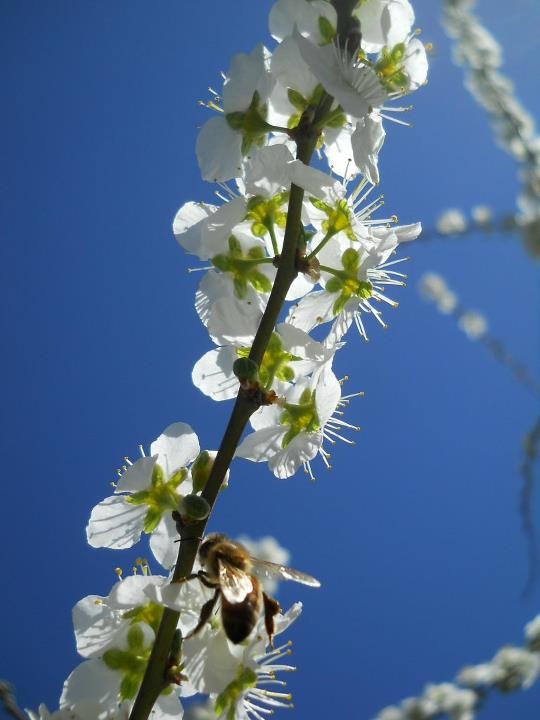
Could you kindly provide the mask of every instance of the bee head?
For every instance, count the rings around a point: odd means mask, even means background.
[[[204,539],[199,548],[199,558],[201,565],[205,565],[209,555],[211,551],[215,545],[224,541],[227,539],[225,535],[218,533],[211,533]]]

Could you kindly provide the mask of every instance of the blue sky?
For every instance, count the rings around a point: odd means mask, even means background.
[[[129,570],[134,555],[93,550],[85,544],[84,527],[91,507],[106,494],[124,455],[135,455],[138,442],[148,444],[172,421],[190,422],[207,448],[218,445],[231,404],[214,404],[190,384],[191,367],[211,345],[192,307],[197,278],[185,271],[194,262],[182,254],[171,235],[171,220],[185,200],[211,199],[213,188],[199,179],[193,142],[208,113],[195,103],[227,68],[231,55],[267,40],[266,17],[271,2],[198,3],[129,1],[3,0],[0,54],[5,70],[2,142],[6,179],[1,205],[3,232],[1,272],[3,353],[2,452],[4,468],[1,538],[4,578],[1,603],[3,623],[0,675],[15,683],[22,706],[56,705],[63,680],[77,663],[69,611],[75,602],[88,593],[108,594],[118,564]],[[485,313],[493,333],[538,375],[538,270],[515,239],[483,237],[425,243],[408,248],[410,285],[399,293],[400,309],[387,312],[388,332],[371,323],[369,345],[353,334],[337,359],[337,375],[350,375],[349,390],[365,390],[365,398],[354,401],[347,416],[362,426],[356,448],[336,447],[331,473],[320,467],[314,485],[301,474],[281,482],[261,466],[238,460],[211,526],[232,536],[273,534],[292,552],[292,564],[321,578],[322,590],[283,587],[282,605],[302,599],[305,612],[291,633],[298,672],[291,679],[297,718],[353,717],[368,720],[382,707],[420,692],[425,683],[450,680],[464,664],[485,661],[504,643],[522,644],[522,626],[539,611],[540,587],[525,601],[519,598],[526,576],[526,553],[517,510],[522,437],[538,415],[538,403],[480,348],[417,296],[416,283],[425,270],[441,271],[464,303]],[[485,117],[463,88],[461,71],[449,62],[449,45],[438,24],[439,2],[416,0],[417,23],[434,46],[429,85],[414,96],[413,128],[390,126],[380,162],[387,212],[430,227],[441,209],[486,203],[499,212],[512,211],[518,186],[514,162],[495,146]],[[524,104],[538,117],[537,36],[540,8],[534,0],[481,0],[478,11],[505,47],[506,67]],[[540,686],[525,693],[490,700],[481,718],[538,718]]]

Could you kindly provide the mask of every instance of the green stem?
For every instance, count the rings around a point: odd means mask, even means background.
[[[268,228],[271,239],[273,249],[275,257],[279,256],[279,251],[276,237],[273,224],[271,224]],[[274,259],[270,259],[271,262]]]
[[[314,258],[333,236],[336,233],[329,231],[311,253],[307,256],[307,260],[310,260]]]
[[[337,270],[336,268],[332,268],[328,266],[322,265],[320,265],[319,268],[321,270],[328,273],[340,278],[343,278],[343,271]]]
[[[250,359],[260,366],[288,291],[297,274],[296,264],[298,247],[302,236],[301,214],[304,190],[293,184],[290,192],[284,241],[278,269],[268,302],[249,354]],[[165,607],[142,683],[128,720],[147,720],[155,702],[166,685],[165,673],[180,613]],[[258,406],[240,390],[236,400],[207,482],[202,494],[212,509],[248,420]],[[326,116],[334,99],[325,93],[316,109],[304,114],[297,128],[292,132],[297,145],[297,158],[308,165],[314,151],[319,133],[315,128],[322,117]],[[178,582],[191,573],[197,554],[198,548],[209,518],[207,520],[192,524],[182,532],[179,552],[173,575],[173,582]]]

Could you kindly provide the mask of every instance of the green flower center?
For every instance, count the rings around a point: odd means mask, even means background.
[[[145,637],[140,625],[136,624],[129,628],[127,636],[127,650],[122,650],[115,648],[107,650],[103,656],[103,661],[109,669],[119,672],[122,676],[120,687],[120,696],[122,700],[133,699],[136,695],[144,674],[152,648],[152,644],[145,646]]]
[[[303,432],[312,432],[317,431],[320,427],[320,421],[317,413],[315,401],[315,391],[305,389],[300,397],[298,404],[286,403],[280,418],[280,424],[290,426],[282,441],[282,447],[286,448],[295,437]]]
[[[361,300],[371,297],[373,288],[370,281],[357,279],[360,265],[360,256],[359,252],[349,247],[343,254],[341,260],[343,270],[336,270],[333,276],[326,284],[325,288],[328,293],[339,293],[333,305],[333,313],[338,314],[343,310],[347,302],[352,298],[357,298]]]
[[[253,145],[258,146],[262,145],[267,134],[272,127],[266,122],[267,112],[267,108],[265,104],[260,102],[260,97],[257,91],[253,95],[251,103],[248,109],[244,112],[241,111],[229,113],[225,116],[227,122],[232,129],[242,133],[242,145],[241,149],[244,156],[248,153]]]
[[[144,533],[151,533],[157,526],[163,514],[167,511],[177,510],[181,496],[176,490],[187,475],[186,468],[181,468],[173,473],[169,480],[165,480],[165,473],[157,462],[153,469],[150,488],[137,492],[125,498],[126,502],[135,505],[147,505],[147,511],[143,525]]]
[[[253,246],[245,253],[241,244],[235,236],[231,235],[228,241],[229,249],[228,253],[219,254],[212,258],[212,264],[221,271],[228,273],[232,276],[235,292],[239,298],[244,298],[250,284],[258,293],[270,292],[272,284],[269,278],[257,269],[257,265],[267,258],[263,246]]]
[[[235,710],[236,704],[245,692],[252,688],[256,687],[257,677],[256,673],[251,669],[242,665],[239,665],[236,676],[217,697],[215,703],[215,713],[216,717],[220,717],[226,712],[226,720],[235,720],[236,715]]]
[[[286,211],[282,209],[289,196],[289,192],[281,192],[269,199],[259,196],[251,197],[248,203],[246,219],[252,221],[251,230],[252,234],[257,237],[263,237],[268,232],[273,233],[274,224],[281,228],[285,228],[287,215]]]
[[[135,625],[136,623],[143,622],[148,625],[157,633],[163,612],[163,606],[149,601],[147,604],[136,607],[131,610],[125,612],[122,617],[125,619],[130,620],[130,624]]]
[[[375,64],[374,68],[383,86],[390,92],[399,91],[408,87],[409,83],[409,78],[405,70],[405,43],[400,43],[391,48],[383,48],[379,59]]]
[[[327,216],[327,219],[323,220],[321,224],[322,229],[325,233],[326,237],[331,237],[339,232],[344,232],[349,239],[353,241],[357,239],[352,229],[351,222],[351,212],[346,199],[340,199],[333,206],[319,199],[311,197],[310,200],[313,205]]]
[[[275,378],[276,379],[287,382],[292,382],[295,377],[295,372],[290,363],[303,359],[290,353],[283,349],[283,344],[279,336],[275,333],[273,333],[263,357],[259,370],[259,379],[266,389],[270,388]],[[248,357],[251,348],[237,348],[236,352],[239,357]]]

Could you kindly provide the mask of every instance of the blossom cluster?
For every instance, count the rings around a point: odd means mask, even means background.
[[[486,335],[488,328],[487,319],[477,311],[463,308],[459,303],[457,295],[450,289],[442,276],[436,273],[430,272],[422,276],[419,283],[419,291],[426,300],[433,302],[441,314],[455,315],[459,328],[472,340],[479,340]]]
[[[515,96],[512,82],[500,70],[502,63],[502,49],[495,39],[472,12],[476,0],[444,0],[444,22],[447,32],[455,41],[455,61],[467,69],[466,86],[476,100],[489,113],[498,143],[519,163],[521,170],[522,191],[518,199],[520,214],[518,218],[525,244],[531,254],[537,257],[540,253],[540,140],[535,128],[534,120]]]
[[[406,699],[398,706],[390,706],[384,709],[376,716],[375,720],[434,720],[445,716],[452,720],[474,720],[482,700],[490,689],[496,689],[502,692],[509,692],[528,688],[537,681],[540,674],[540,614],[525,626],[526,647],[508,646],[501,648],[489,662],[463,668],[458,675],[455,683],[444,683],[437,685],[428,685],[420,697]]]
[[[259,409],[251,414],[252,430],[236,448],[236,457],[267,464],[276,477],[288,478],[302,468],[313,479],[312,462],[318,455],[329,468],[329,446],[339,439],[353,443],[343,432],[358,429],[341,416],[352,395],[345,395],[331,365],[352,325],[367,341],[366,316],[385,326],[380,307],[398,305],[386,292],[405,283],[392,258],[400,242],[416,239],[421,224],[397,225],[397,217],[374,218],[384,201],[372,192],[379,181],[378,156],[385,138],[384,122],[409,109],[394,103],[423,85],[427,77],[426,50],[414,29],[414,12],[409,0],[367,0],[357,3],[349,19],[361,34],[338,35],[338,13],[327,0],[278,0],[270,11],[270,32],[277,43],[273,51],[259,44],[251,53],[234,55],[220,91],[206,104],[216,114],[200,129],[196,150],[203,179],[219,184],[216,203],[186,202],[174,217],[173,232],[183,249],[205,263],[194,306],[214,345],[194,364],[193,384],[216,402],[247,396]],[[285,552],[268,539],[256,546],[215,538],[245,560],[200,554],[190,578],[177,574],[178,540],[202,540],[182,534],[187,527],[205,522],[212,508],[204,495],[217,452],[202,448],[196,433],[187,422],[174,422],[135,460],[126,458],[111,493],[92,509],[86,536],[91,547],[123,550],[149,537],[149,550],[164,571],[153,575],[147,562],[140,559],[132,576],[119,578],[107,596],[86,596],[72,610],[77,648],[84,661],[65,680],[58,713],[51,714],[43,707],[31,719],[118,720],[129,716],[147,668],[164,614],[177,613],[178,619],[161,690],[151,713],[153,720],[176,720],[182,717],[181,697],[207,696],[217,718],[258,720],[272,710],[291,704],[279,674],[294,669],[283,660],[290,652],[288,643],[274,641],[301,614],[300,602],[283,613],[258,580],[249,553],[269,556],[280,565],[287,560]],[[260,363],[255,364],[250,357],[289,243],[294,242],[294,276],[285,290],[286,304],[273,326]],[[233,605],[235,622],[249,600],[251,625],[236,638],[225,622],[225,609]],[[282,577],[318,586],[310,576],[282,567]],[[291,219],[294,193],[301,200],[296,222]],[[318,154],[317,167],[308,166],[313,150]]]

